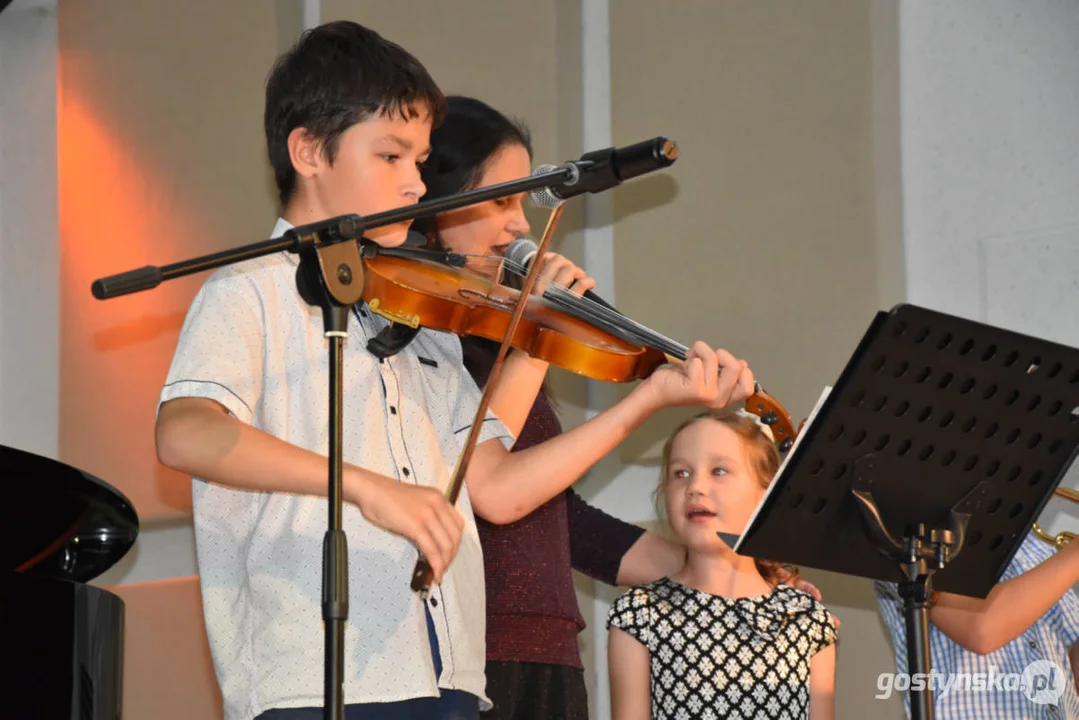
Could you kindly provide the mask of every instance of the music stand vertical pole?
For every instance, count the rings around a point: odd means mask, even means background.
[[[906,646],[908,661],[908,667],[911,677],[927,678],[931,668],[928,622],[929,597],[931,593],[929,575],[923,574],[914,579],[899,583],[898,592],[902,600],[906,627]],[[924,689],[915,689],[913,682],[910,691],[911,720],[932,720],[934,716],[932,688],[928,681]]]
[[[934,716],[932,686],[928,679],[931,668],[928,622],[928,615],[933,573],[944,568],[949,559],[961,551],[969,515],[958,511],[973,501],[970,495],[952,510],[950,529],[935,529],[927,533],[923,523],[907,524],[902,540],[897,540],[887,529],[871,489],[874,458],[867,457],[856,463],[851,493],[856,503],[868,541],[882,554],[897,563],[905,579],[897,584],[905,621],[908,672],[912,680],[909,691],[911,720],[932,720]],[[914,683],[913,678],[925,679],[925,683]]]
[[[912,678],[927,678],[931,667],[928,624],[929,598],[931,594],[931,573],[944,566],[931,567],[923,551],[923,540],[926,536],[924,524],[908,526],[903,542],[903,556],[900,563],[907,579],[898,584],[898,593],[902,601],[906,630],[906,646],[908,661],[908,670]],[[912,682],[910,690],[910,704],[912,720],[932,720],[934,715],[933,704],[933,692],[930,684],[918,687]]]

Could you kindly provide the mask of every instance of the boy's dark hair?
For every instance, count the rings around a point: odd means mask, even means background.
[[[332,163],[335,158],[339,137],[350,127],[376,114],[396,115],[403,119],[418,117],[424,109],[429,113],[435,127],[440,123],[445,112],[445,97],[424,66],[406,50],[369,29],[354,22],[336,21],[306,31],[293,48],[278,58],[267,81],[265,101],[264,122],[269,160],[274,173],[281,203],[286,205],[295,190],[296,177],[287,146],[288,136],[296,127],[303,127],[320,143],[326,158]]]

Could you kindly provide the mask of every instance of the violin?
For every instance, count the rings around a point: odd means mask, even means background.
[[[453,253],[409,248],[386,249],[372,244],[363,247],[365,272],[363,296],[369,310],[397,324],[451,332],[461,336],[475,336],[498,342],[506,337],[513,311],[522,296],[521,291],[505,285],[489,275],[467,268],[468,258]],[[622,383],[647,378],[661,365],[685,360],[688,348],[602,305],[559,287],[549,286],[542,295],[527,295],[523,312],[509,344],[535,358],[590,379]],[[760,417],[771,429],[782,452],[789,448],[795,434],[792,420],[782,405],[758,386],[746,403],[746,410]],[[506,267],[507,272],[521,272],[520,268]],[[494,263],[509,262],[501,258],[490,258]]]

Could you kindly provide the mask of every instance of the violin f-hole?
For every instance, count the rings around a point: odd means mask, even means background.
[[[494,305],[509,309],[513,308],[515,303],[506,298],[500,297],[496,295],[492,295],[475,290],[471,288],[459,288],[458,295],[466,300],[483,302],[490,305]]]

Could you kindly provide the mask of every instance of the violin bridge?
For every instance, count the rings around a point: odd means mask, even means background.
[[[379,298],[373,298],[368,303],[368,308],[373,312],[385,318],[389,321],[405,325],[415,329],[419,327],[420,323],[419,314],[409,315],[400,314],[381,309],[381,304]]]

